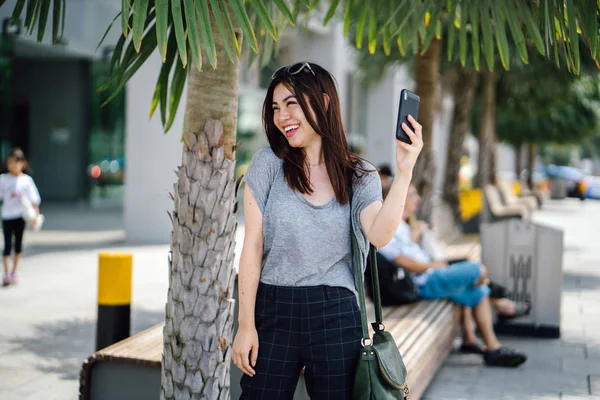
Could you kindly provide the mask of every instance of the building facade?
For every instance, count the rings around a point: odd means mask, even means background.
[[[99,207],[106,204],[123,207],[126,236],[130,242],[167,243],[170,237],[171,223],[168,214],[174,208],[170,197],[176,177],[175,172],[181,160],[181,138],[185,100],[181,104],[171,131],[164,135],[158,114],[151,120],[148,116],[155,84],[161,64],[158,54],[154,54],[133,77],[119,96],[106,107],[99,106],[111,92],[97,92],[97,88],[106,81],[110,55],[121,32],[117,22],[101,47],[96,48],[107,27],[120,10],[121,0],[68,0],[64,39],[59,46],[50,46],[50,31],[41,45],[17,26],[5,30],[0,37],[0,154],[3,160],[12,146],[21,146],[28,155],[35,179],[45,201],[77,201]],[[332,72],[337,81],[345,126],[351,144],[358,152],[376,165],[395,163],[395,129],[400,90],[404,88],[414,89],[414,83],[405,67],[392,69],[376,85],[366,86],[356,73],[355,51],[347,38],[343,37],[341,23],[332,22],[325,28],[321,26],[322,17],[317,10],[313,17],[305,20],[295,30],[281,34],[279,55],[263,70],[241,63],[238,127],[238,162],[241,173],[257,149],[267,144],[262,128],[261,108],[271,71],[281,65],[303,60],[316,62]],[[437,166],[436,189],[441,190],[453,101],[445,95],[433,134]],[[0,9],[0,21],[7,21],[17,0],[8,0]]]

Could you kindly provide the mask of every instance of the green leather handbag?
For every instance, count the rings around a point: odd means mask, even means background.
[[[375,322],[371,324],[375,332],[372,339],[369,334],[365,300],[363,276],[362,259],[355,234],[351,234],[352,241],[355,281],[359,299],[362,324],[362,336],[361,343],[362,347],[354,381],[353,400],[409,400],[409,390],[406,384],[407,371],[398,348],[392,335],[386,331],[382,321],[382,311],[376,255],[376,248],[370,244],[369,256],[372,283],[375,314]]]

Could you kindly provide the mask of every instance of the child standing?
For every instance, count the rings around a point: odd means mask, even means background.
[[[23,150],[14,147],[9,153],[7,159],[7,165],[8,173],[0,174],[0,200],[3,200],[2,211],[2,224],[4,236],[4,244],[3,259],[4,269],[3,286],[18,283],[17,269],[21,254],[23,234],[26,226],[25,217],[32,226],[39,224],[39,206],[41,199],[37,188],[32,178],[23,172],[27,165]],[[12,251],[13,237],[15,250],[13,262],[11,271],[10,256]]]

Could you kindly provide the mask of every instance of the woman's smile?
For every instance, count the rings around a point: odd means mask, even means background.
[[[293,136],[298,132],[300,125],[298,124],[289,124],[283,126],[284,134],[287,138],[291,138]]]

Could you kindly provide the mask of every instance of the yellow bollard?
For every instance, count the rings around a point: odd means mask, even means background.
[[[98,308],[96,342],[96,350],[99,350],[126,338],[130,336],[130,321],[132,290],[132,255],[128,253],[111,253],[105,252],[99,254],[98,275]]]

